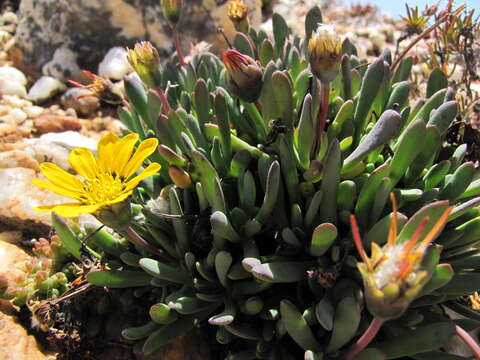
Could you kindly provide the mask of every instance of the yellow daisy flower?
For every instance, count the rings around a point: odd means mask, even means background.
[[[73,169],[81,176],[83,180],[69,173],[52,163],[46,162],[40,164],[41,172],[49,182],[39,179],[34,179],[33,183],[42,188],[47,189],[57,194],[77,200],[79,202],[65,203],[38,207],[34,209],[41,212],[54,212],[63,217],[74,217],[88,213],[94,213],[102,209],[109,208],[113,205],[123,202],[131,195],[134,189],[142,180],[155,174],[160,170],[160,164],[152,163],[140,173],[132,178],[132,177],[142,165],[145,159],[157,149],[158,140],[153,138],[142,141],[134,153],[134,147],[138,139],[138,134],[131,134],[119,139],[114,133],[107,133],[101,139],[98,145],[96,157],[90,150],[83,148],[74,148],[69,155],[68,160]]]

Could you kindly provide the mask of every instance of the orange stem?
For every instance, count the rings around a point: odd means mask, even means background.
[[[352,233],[355,245],[359,254],[363,261],[371,272],[372,268],[370,260],[366,253],[366,252],[361,239],[358,226],[355,218],[354,215],[350,215],[350,222],[352,230]]]

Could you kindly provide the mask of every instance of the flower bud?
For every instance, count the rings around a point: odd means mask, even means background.
[[[105,225],[115,230],[121,230],[128,226],[131,220],[132,214],[131,209],[130,202],[127,198],[127,200],[107,206],[101,208],[93,214],[97,219]]]
[[[247,33],[249,27],[249,23],[247,15],[248,15],[248,5],[245,4],[243,0],[231,0],[228,7],[228,16],[234,25],[235,29],[240,32]]]
[[[161,0],[160,2],[163,15],[167,20],[173,24],[177,24],[180,18],[182,6],[182,0]]]
[[[250,57],[242,54],[235,50],[227,50],[221,54],[222,61],[224,62],[226,69],[224,76],[225,83],[229,90],[244,101],[253,102],[257,100],[261,91],[263,83],[262,77],[263,75],[260,66]]]
[[[168,170],[170,178],[175,185],[182,189],[186,189],[190,187],[191,187],[192,183],[190,176],[186,171],[176,166],[170,166]]]
[[[448,207],[426,235],[420,239],[430,218],[424,217],[412,235],[410,239],[397,244],[397,212],[395,198],[391,195],[393,206],[393,216],[391,221],[387,243],[382,247],[373,242],[371,246],[372,253],[369,259],[362,244],[355,218],[352,214],[350,219],[354,241],[363,262],[358,262],[357,266],[363,279],[365,296],[368,309],[372,315],[386,321],[400,317],[420,292],[424,286],[432,276],[435,266],[424,266],[428,261],[423,262],[425,255],[434,248],[427,249],[430,244],[440,232],[447,220],[452,208]]]
[[[128,54],[127,59],[130,64],[141,79],[149,88],[154,88],[160,85],[161,79],[161,74],[159,69],[160,59],[158,52],[149,41],[146,41],[135,44],[134,49],[127,49]]]
[[[334,80],[338,73],[341,65],[342,49],[342,44],[340,39],[335,30],[334,26],[325,24],[319,24],[316,31],[312,35],[308,43],[308,54],[312,72],[323,82],[330,82]]]

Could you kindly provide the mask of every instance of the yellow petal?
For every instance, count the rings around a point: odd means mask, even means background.
[[[134,189],[139,183],[141,181],[144,179],[153,175],[159,171],[161,167],[158,163],[152,163],[138,175],[133,178],[129,181],[127,183],[125,187],[124,191],[129,191]]]
[[[103,206],[101,207],[106,206],[121,202],[125,200],[132,194],[133,190],[129,190],[129,191],[121,193],[118,197],[114,199],[101,204]]]
[[[158,140],[155,138],[150,138],[145,140],[140,144],[135,153],[132,157],[128,162],[123,170],[121,175],[122,175],[124,179],[127,179],[135,173],[141,166],[146,158],[154,152],[157,148],[158,144]]]
[[[101,140],[99,142],[97,147],[98,159],[98,164],[102,171],[111,171],[111,167],[113,156],[112,149],[115,143],[119,140],[116,134],[109,132],[102,136]]]
[[[34,209],[35,210],[41,212],[48,212],[55,211],[59,216],[66,217],[75,217],[79,216],[83,214],[88,214],[92,213],[96,211],[101,207],[97,204],[93,205],[84,205],[80,203],[65,203],[63,204],[44,206],[40,206]]]
[[[94,156],[91,151],[85,148],[75,148],[69,153],[68,160],[73,169],[80,175],[86,179],[90,180],[95,178],[98,174],[98,170],[96,160]]]
[[[34,179],[33,178],[32,183],[37,186],[51,191],[59,195],[68,197],[73,199],[80,200],[81,198],[82,193],[80,192],[72,191],[63,187],[55,185],[51,183],[44,181],[40,179]]]
[[[54,184],[60,187],[73,191],[77,191],[83,189],[83,182],[79,179],[73,175],[62,169],[58,166],[52,163],[48,162],[40,163],[40,168],[44,176],[50,181]]]
[[[113,159],[114,163],[112,171],[120,175],[130,159],[132,155],[135,145],[139,137],[137,133],[132,133],[120,139],[115,145],[113,150],[115,158]]]

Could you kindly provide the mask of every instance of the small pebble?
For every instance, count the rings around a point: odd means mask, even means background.
[[[39,106],[28,106],[23,109],[28,116],[30,118],[34,118],[39,116],[44,112],[44,108],[43,108]]]
[[[9,115],[13,117],[13,118],[17,124],[20,124],[25,121],[28,117],[26,113],[20,109],[18,108],[13,108],[9,113]]]
[[[34,85],[30,89],[27,95],[28,99],[38,103],[46,100],[52,97],[57,94],[57,93],[66,89],[66,85],[55,78],[48,76],[44,76],[36,81]]]

